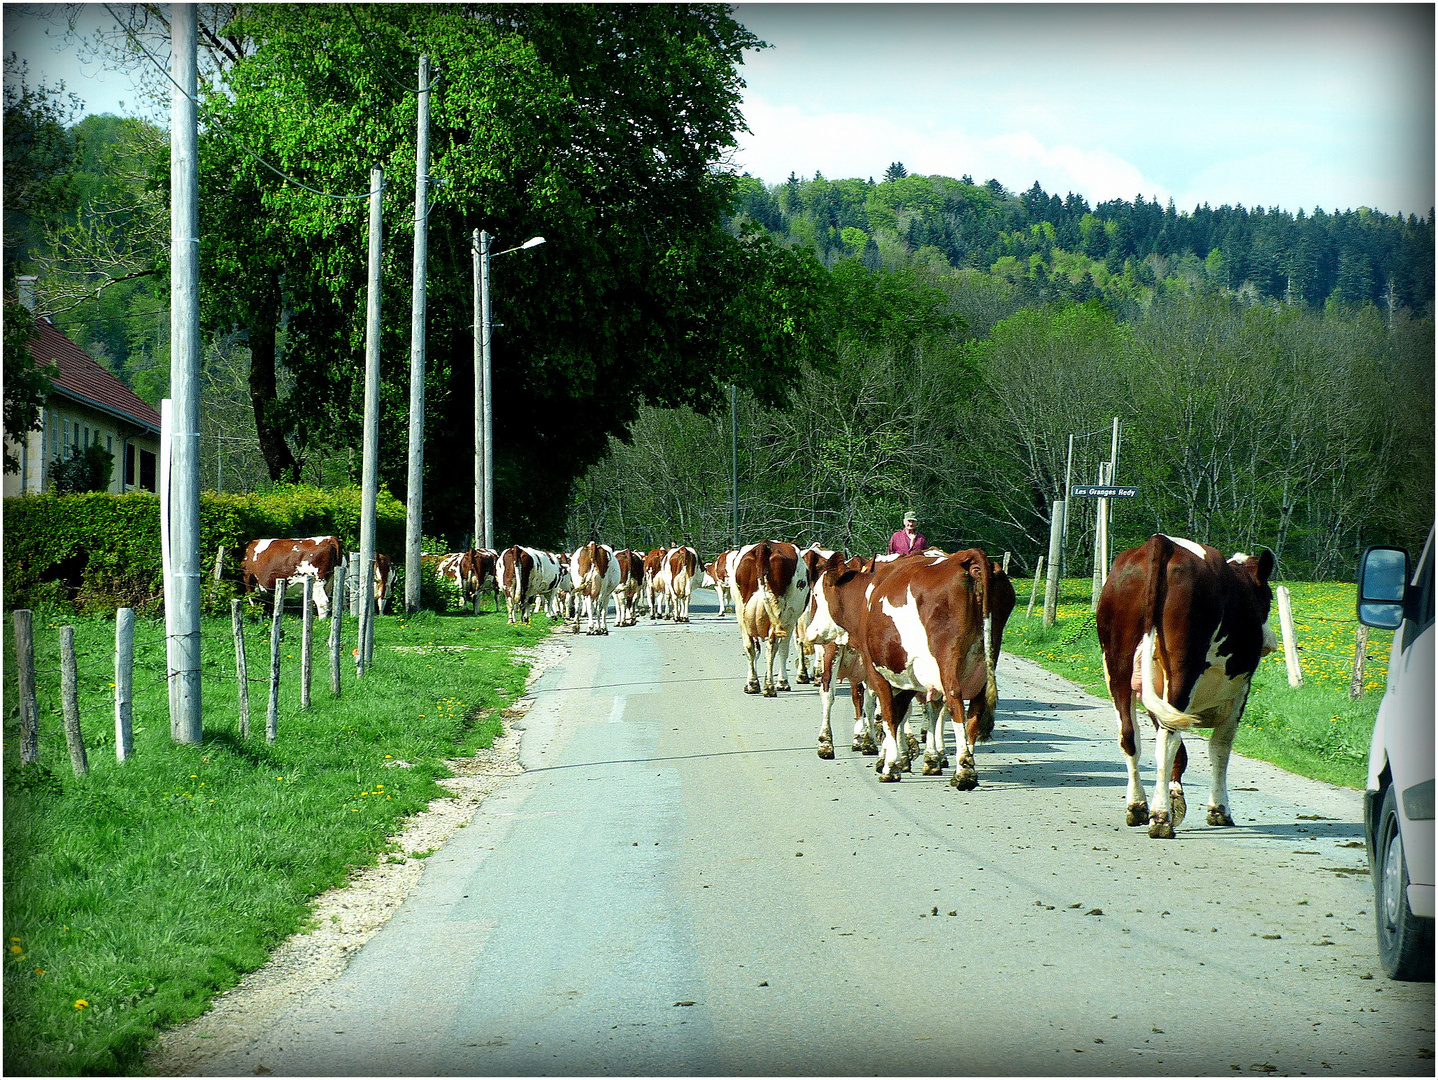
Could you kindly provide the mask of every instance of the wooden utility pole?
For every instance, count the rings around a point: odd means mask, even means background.
[[[123,606],[116,611],[115,693],[115,746],[117,761],[125,762],[133,751],[132,719],[133,677],[134,609]]]
[[[421,54],[418,73],[419,96],[418,105],[413,256],[408,490],[407,494],[404,611],[410,614],[418,610],[420,599],[420,566],[423,504],[422,500],[424,449],[427,276],[427,244],[429,141],[429,57]]]
[[[172,6],[172,96],[170,153],[171,167],[171,389],[174,429],[171,434],[171,532],[174,591],[175,690],[172,699],[172,733],[179,743],[202,742],[201,692],[200,583],[201,570],[199,512],[200,476],[200,433],[198,232],[197,24],[195,4],[177,4]]]
[[[356,584],[361,594],[373,580],[378,478],[378,409],[381,317],[381,250],[383,170],[376,165],[371,172],[368,236],[368,273],[361,516],[360,531],[360,561]],[[373,604],[361,602],[359,606],[359,651],[357,659],[358,674],[363,677],[371,659],[367,649],[370,625],[373,620]]]
[[[1048,573],[1043,622],[1045,627],[1053,626],[1056,620],[1056,613],[1060,583],[1059,570],[1063,523],[1067,499],[1054,502],[1052,507],[1050,537],[1048,557]]]

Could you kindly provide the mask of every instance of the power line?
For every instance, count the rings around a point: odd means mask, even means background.
[[[356,201],[370,198],[368,193],[353,195],[337,195],[314,188],[293,177],[266,161],[243,144],[238,138],[228,131],[212,111],[206,116],[215,126],[216,130],[240,150],[259,164],[268,169],[287,182],[311,193],[337,201]],[[122,28],[132,44],[146,56],[175,88],[195,104],[197,108],[202,108],[201,103],[175,82],[168,70],[140,41],[129,26],[119,18],[109,4],[104,4],[105,8]]]

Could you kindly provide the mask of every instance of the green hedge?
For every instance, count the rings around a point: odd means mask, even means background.
[[[153,614],[163,606],[158,497],[148,493],[123,494],[89,493],[72,495],[36,494],[7,499],[4,504],[3,535],[4,604],[7,610],[23,607],[69,607],[80,613],[102,613],[127,605],[142,614]],[[213,614],[227,608],[229,598],[240,594],[240,560],[250,539],[336,534],[347,551],[358,549],[361,491],[357,488],[326,490],[297,485],[262,494],[202,494],[200,509],[202,580],[205,609]],[[399,559],[404,551],[405,507],[383,490],[377,502],[376,549]],[[212,576],[215,553],[222,544],[226,552],[219,583]]]

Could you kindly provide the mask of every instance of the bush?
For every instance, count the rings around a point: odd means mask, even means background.
[[[158,496],[147,493],[28,494],[6,501],[4,520],[4,603],[7,608],[57,606],[81,613],[107,613],[125,605],[147,614],[161,610],[163,596]],[[266,494],[201,494],[200,511],[203,610],[214,615],[228,610],[229,600],[241,592],[240,566],[245,546],[254,538],[337,534],[346,550],[358,549],[361,493],[357,488],[327,490],[295,485]],[[403,549],[405,507],[384,491],[377,502],[376,550],[397,554]],[[226,548],[218,583],[212,575],[216,551]]]

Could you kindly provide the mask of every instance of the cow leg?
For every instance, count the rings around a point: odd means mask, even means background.
[[[1134,692],[1132,684],[1133,676],[1132,650],[1120,650],[1120,660],[1116,668],[1111,670],[1106,656],[1104,662],[1105,674],[1118,725],[1120,747],[1125,759],[1128,773],[1126,797],[1126,824],[1131,827],[1141,826],[1149,823],[1149,805],[1140,775],[1141,744],[1138,729],[1134,724],[1133,713]]]
[[[322,620],[328,618],[329,601],[323,577],[316,575],[313,586],[312,595],[316,609],[317,617]]]
[[[1161,725],[1157,725],[1155,748],[1157,775],[1153,802],[1150,813],[1149,837],[1153,838],[1172,839],[1175,834],[1175,828],[1182,819],[1181,785],[1178,792],[1180,801],[1172,800],[1175,785],[1171,781],[1165,784],[1165,779],[1175,775],[1176,760],[1182,745],[1181,735]]]
[[[901,736],[899,714],[907,708],[913,695],[913,691],[900,691],[896,693],[876,672],[870,671],[870,678],[876,682],[875,689],[884,728],[884,739],[879,758],[875,766],[881,782],[899,782],[903,767],[899,740]]]
[[[759,694],[761,690],[757,669],[757,664],[760,647],[759,639],[746,633],[743,638],[744,644],[744,649],[748,666],[749,676],[744,688],[745,694]]]
[[[945,693],[945,705],[952,719],[955,738],[957,763],[949,784],[959,790],[971,790],[979,786],[973,750],[978,738],[980,719],[985,703],[982,697],[971,701],[966,711],[961,696]]]
[[[835,645],[825,644],[822,667],[816,680],[821,703],[821,725],[818,742],[818,755],[821,759],[831,760],[835,757],[834,753],[831,723],[831,712],[833,700],[832,682],[835,657],[837,650]]]
[[[789,689],[786,681],[781,678],[780,683],[776,688],[775,672],[776,662],[778,658],[778,641],[782,640],[787,646],[787,639],[776,639],[776,635],[771,632],[765,639],[766,675],[763,693],[765,697],[777,697],[778,689]]]
[[[875,717],[877,706],[877,696],[861,682],[857,685],[851,685],[851,691],[856,713],[854,749],[859,750],[864,756],[876,756],[879,752],[879,742]]]
[[[779,672],[779,677],[776,687],[778,691],[792,691],[787,677],[790,641],[790,634],[775,635],[777,639],[771,638],[775,643],[774,648],[777,653]],[[771,680],[772,678],[773,664],[771,660]]]
[[[1239,720],[1247,695],[1246,690],[1242,699],[1236,702],[1229,712],[1215,727],[1208,742],[1211,777],[1211,791],[1207,814],[1207,823],[1212,826],[1231,826],[1235,824],[1231,816],[1226,776],[1228,763]]]
[[[943,706],[926,697],[924,703],[925,721],[928,727],[924,760],[923,775],[929,776],[942,775],[943,767],[947,764],[946,745],[943,723]]]

